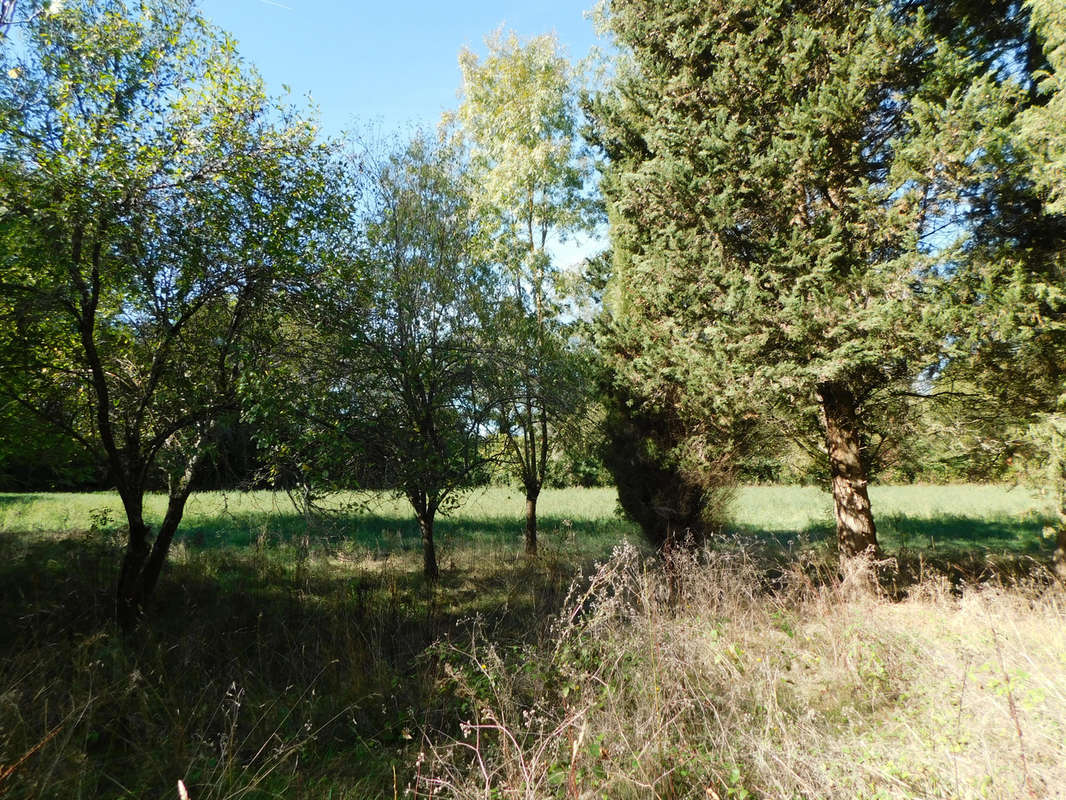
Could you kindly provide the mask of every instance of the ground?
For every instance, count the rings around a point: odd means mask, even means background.
[[[716,554],[663,573],[640,547],[636,529],[616,514],[612,490],[546,490],[540,503],[544,550],[535,562],[521,556],[523,495],[500,488],[474,493],[460,511],[440,521],[442,581],[435,587],[421,581],[416,528],[403,505],[378,496],[350,495],[331,499],[335,513],[304,518],[282,494],[207,493],[193,497],[173,557],[140,637],[124,640],[111,625],[110,591],[118,561],[122,514],[113,495],[0,495],[0,788],[9,797],[174,798],[179,777],[193,799],[231,797],[341,798],[394,797],[408,788],[423,796],[500,797],[1048,797],[1066,781],[1066,629],[1062,599],[1040,568],[1054,544],[1043,535],[1051,519],[1048,503],[1025,489],[996,486],[873,488],[883,546],[896,563],[881,565],[883,594],[860,593],[831,565],[831,501],[813,487],[749,487],[739,490],[731,529]],[[162,498],[148,504],[161,517]]]

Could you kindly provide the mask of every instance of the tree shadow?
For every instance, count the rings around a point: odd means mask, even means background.
[[[897,514],[876,517],[878,539],[883,549],[890,554],[900,551],[942,556],[997,553],[1049,558],[1054,549],[1054,539],[1045,535],[1045,528],[1054,521],[1044,516],[977,518],[958,515],[944,515],[913,517]],[[835,539],[835,526],[827,522],[812,524],[800,530],[767,529],[754,526],[734,525],[731,532],[742,541],[754,543],[762,542],[786,549],[802,549],[810,545],[832,547]]]
[[[35,496],[31,494],[19,493],[0,493],[0,509],[32,505]]]
[[[201,516],[179,529],[177,540],[196,550],[254,546],[265,547],[287,547],[300,543],[305,537],[317,544],[333,548],[355,547],[379,554],[417,551],[421,549],[421,533],[416,520],[370,511],[317,514],[306,517],[295,512],[271,511]],[[441,547],[464,547],[518,548],[523,545],[524,519],[455,514],[438,517],[435,523],[435,538]],[[569,543],[575,547],[605,553],[624,536],[636,534],[636,527],[627,521],[613,518],[572,520],[558,515],[544,515],[539,518],[539,530],[546,543]]]
[[[1054,539],[1044,535],[1045,528],[1052,523],[1051,519],[1035,515],[1027,515],[1023,517],[975,518],[958,515],[941,515],[923,518],[914,518],[903,515],[882,516],[878,525],[884,546],[890,550],[913,550],[932,554],[941,553],[978,554],[997,553],[1041,557],[1050,556],[1054,549]]]
[[[239,744],[234,763],[251,762],[266,741],[271,749],[316,731],[308,745],[320,760],[335,752],[363,754],[349,768],[353,780],[379,780],[391,788],[393,762],[414,763],[398,753],[419,745],[411,733],[431,728],[459,732],[465,710],[442,688],[449,651],[468,647],[475,625],[493,629],[495,641],[517,648],[540,637],[563,602],[578,566],[553,558],[487,560],[474,571],[444,567],[439,583],[429,585],[417,571],[397,561],[338,565],[318,558],[303,563],[254,551],[188,548],[169,563],[137,636],[123,639],[114,625],[112,591],[122,551],[105,537],[4,534],[0,542],[0,694],[13,704],[10,736],[0,742],[0,763],[13,763],[55,724],[74,726],[65,746],[75,748],[69,758],[57,759],[58,739],[43,750],[42,763],[59,760],[51,780],[58,786],[109,795],[107,785],[94,785],[94,775],[125,775],[144,797],[171,794],[175,776],[189,775],[189,763],[219,758],[219,740],[228,737]],[[81,704],[93,711],[72,722],[63,712]],[[246,709],[245,718],[234,722],[238,704]]]

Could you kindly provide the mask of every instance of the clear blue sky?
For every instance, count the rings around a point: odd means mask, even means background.
[[[461,78],[456,58],[463,45],[484,53],[484,37],[502,25],[524,37],[555,31],[572,60],[582,58],[597,40],[591,21],[582,16],[595,0],[478,0],[451,2],[423,0],[201,0],[203,14],[236,37],[241,54],[261,72],[272,94],[282,94],[282,84],[290,85],[295,100],[310,94],[319,108],[325,130],[330,133],[378,122],[386,132],[412,124],[435,125],[443,110],[454,107]]]

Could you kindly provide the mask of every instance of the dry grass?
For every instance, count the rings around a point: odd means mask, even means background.
[[[861,589],[862,581],[834,580],[817,587],[799,565],[770,593],[754,560],[742,553],[676,560],[670,578],[647,566],[632,549],[622,548],[591,579],[588,590],[573,595],[551,636],[538,647],[507,651],[482,636],[443,652],[449,689],[469,699],[469,722],[449,741],[431,732],[415,791],[421,796],[469,798],[848,798],[1066,798],[1066,606],[1062,592],[1035,585],[973,588],[957,596],[942,579],[929,578],[898,603]]]

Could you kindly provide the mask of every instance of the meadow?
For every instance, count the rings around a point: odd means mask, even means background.
[[[122,514],[111,494],[0,495],[0,796],[16,798],[175,798],[180,778],[193,800],[205,798],[528,798],[1061,798],[1066,781],[1066,605],[1045,570],[1051,509],[1039,493],[1002,486],[883,486],[871,491],[889,563],[878,591],[835,568],[830,497],[810,487],[744,487],[737,492],[731,529],[712,552],[663,566],[642,547],[636,527],[616,514],[613,490],[553,490],[541,496],[542,554],[533,561],[521,556],[522,494],[502,487],[474,492],[460,510],[440,520],[442,580],[430,586],[420,576],[417,531],[403,504],[378,495],[337,495],[324,512],[303,517],[283,493],[205,493],[192,497],[178,544],[151,608],[145,637],[126,641],[113,627],[110,593],[121,550]],[[163,500],[154,496],[148,506],[158,520]]]
[[[384,493],[350,492],[333,494],[321,501],[321,511],[306,519],[284,492],[238,492],[197,492],[188,501],[179,539],[195,547],[245,547],[263,543],[286,544],[302,536],[310,527],[319,543],[378,552],[404,552],[420,547],[418,528],[406,501]],[[1036,555],[1048,550],[1043,531],[1054,515],[1050,500],[1025,487],[993,485],[872,486],[870,492],[883,544],[889,550],[1014,553]],[[731,516],[730,533],[793,547],[826,541],[834,530],[831,495],[813,486],[746,486],[738,489]],[[538,504],[540,524],[549,541],[565,541],[587,553],[604,553],[623,539],[639,541],[639,529],[620,515],[613,488],[544,489]],[[0,494],[0,532],[67,533],[91,530],[119,532],[124,522],[121,503],[113,493]],[[517,549],[525,498],[517,488],[491,487],[472,491],[462,498],[458,511],[438,516],[437,531],[443,548]],[[146,520],[158,524],[166,507],[165,494],[146,496]]]

